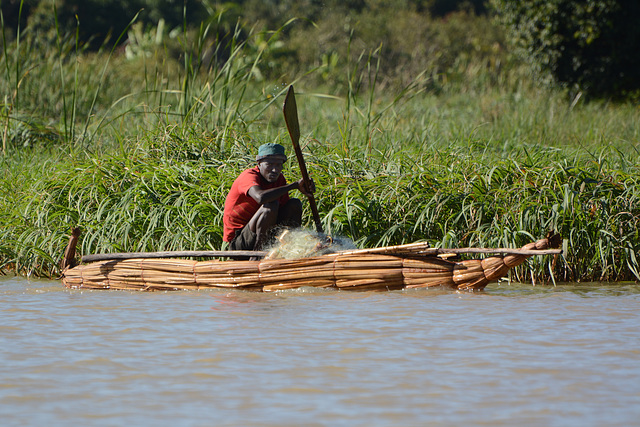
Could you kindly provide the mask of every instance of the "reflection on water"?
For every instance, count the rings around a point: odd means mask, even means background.
[[[564,426],[637,425],[640,415],[640,309],[640,288],[634,284],[592,284],[533,287],[529,285],[492,285],[483,293],[458,293],[447,290],[417,290],[382,293],[351,293],[317,289],[267,294],[217,290],[194,292],[151,293],[65,290],[58,282],[0,278],[0,417],[3,425],[179,425],[191,426],[374,425],[560,425]]]

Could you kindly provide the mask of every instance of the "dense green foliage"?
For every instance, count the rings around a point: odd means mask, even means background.
[[[637,53],[640,48],[640,2],[633,0],[544,0],[530,1],[508,0],[493,0],[494,5],[510,31],[510,38],[522,49],[522,53],[540,70],[560,82],[593,96],[604,97],[640,97],[640,57]]]
[[[343,1],[244,0],[229,2],[194,0],[187,1],[149,0],[122,1],[118,0],[56,0],[55,13],[52,0],[24,0],[21,15],[26,16],[22,34],[23,43],[37,44],[37,50],[58,49],[58,43],[69,44],[82,51],[110,50],[116,44],[130,56],[160,54],[166,59],[183,63],[187,58],[194,67],[211,67],[229,59],[236,43],[247,43],[264,56],[255,71],[257,79],[289,81],[313,69],[322,69],[321,73],[313,73],[316,85],[328,85],[337,91],[345,91],[343,76],[351,72],[354,64],[373,61],[378,69],[381,84],[398,91],[409,82],[419,80],[436,88],[441,85],[443,76],[460,79],[469,60],[481,64],[480,58],[490,60],[485,66],[499,72],[505,63],[501,31],[486,18],[473,14],[473,10],[484,11],[480,1],[443,0]],[[15,0],[3,5],[4,24],[18,23],[19,1]],[[15,38],[14,29],[8,31],[5,24],[5,38]],[[432,16],[447,13],[446,19],[433,19]]]
[[[568,101],[563,92],[538,88],[502,45],[502,33],[486,18],[463,12],[450,13],[446,19],[417,19],[420,9],[401,10],[393,17],[403,25],[403,32],[366,11],[346,18],[343,26],[328,25],[337,14],[309,25],[294,21],[266,32],[245,25],[229,26],[224,12],[199,29],[133,26],[126,32],[127,46],[90,50],[75,36],[52,27],[42,32],[25,31],[18,39],[4,38],[0,67],[2,155],[0,165],[0,270],[54,277],[72,224],[83,228],[79,253],[152,250],[221,248],[223,200],[235,176],[252,162],[257,145],[269,140],[289,145],[281,110],[286,85],[295,84],[306,156],[310,173],[318,185],[317,202],[327,232],[352,238],[359,246],[398,244],[424,239],[436,246],[520,246],[555,229],[565,237],[565,255],[557,260],[537,257],[513,272],[518,280],[558,279],[563,280],[640,280],[639,248],[640,113],[634,104]],[[297,166],[291,162],[284,173],[290,180],[298,176]],[[392,46],[372,44],[377,35]]]
[[[56,0],[55,5],[57,12],[58,25],[63,33],[74,33],[79,22],[82,24],[79,29],[81,43],[93,43],[93,47],[98,47],[107,38],[112,44],[116,39],[108,39],[108,35],[117,35],[124,31],[133,17],[139,13],[139,21],[148,24],[156,24],[161,19],[166,21],[171,27],[180,26],[185,20],[190,23],[198,22],[198,16],[206,12],[206,2],[195,0],[183,0],[179,1],[165,0]],[[54,2],[50,0],[3,0],[0,6],[7,26],[14,32],[19,22],[23,28],[29,26],[41,28],[55,18],[51,12]]]
[[[328,83],[343,90],[334,76],[350,72],[345,61],[358,62],[364,56],[378,62],[382,83],[396,90],[408,82],[421,77],[437,86],[442,76],[454,74],[461,61],[490,59],[493,72],[499,75],[509,61],[505,56],[505,39],[518,47],[521,55],[542,78],[566,86],[575,97],[578,93],[601,98],[638,99],[640,92],[640,60],[636,53],[640,45],[640,3],[633,0],[540,0],[524,2],[513,0],[491,0],[491,13],[496,13],[507,30],[505,34],[486,19],[487,8],[484,1],[454,0],[323,0],[240,0],[229,2],[210,0],[173,1],[169,0],[9,0],[1,3],[5,33],[14,36],[18,21],[28,31],[24,34],[50,46],[57,34],[74,35],[80,48],[94,50],[110,48],[115,44],[126,46],[130,53],[149,53],[149,49],[161,43],[168,55],[180,60],[186,46],[175,37],[187,29],[206,32],[196,53],[206,67],[212,59],[227,61],[232,49],[230,41],[249,41],[255,33],[278,32],[259,70],[262,78],[288,80],[315,67],[323,67],[325,72],[316,74],[317,84]]]
[[[426,239],[436,246],[518,247],[542,236],[549,230],[557,230],[565,237],[565,254],[553,270],[559,280],[629,280],[638,277],[640,177],[638,163],[608,147],[592,158],[568,157],[562,152],[542,148],[510,149],[500,161],[491,142],[461,140],[454,136],[451,148],[428,144],[408,150],[388,143],[386,151],[357,148],[347,152],[339,141],[312,144],[307,155],[310,172],[319,187],[317,198],[325,229],[331,234],[352,237],[360,247],[397,244]],[[196,135],[186,135],[176,129],[168,129],[165,134],[148,135],[139,148],[95,159],[65,161],[61,158],[29,159],[5,158],[2,203],[2,262],[22,273],[54,275],[64,247],[69,226],[77,223],[84,229],[79,253],[220,248],[222,231],[221,210],[232,179],[251,162],[255,147],[236,145],[223,153]],[[550,259],[534,259],[514,273],[519,280],[547,278]],[[31,162],[42,165],[26,176],[15,166]],[[298,175],[292,164],[285,174],[291,179]]]
[[[463,9],[480,14],[487,12],[483,0],[397,0],[387,1],[365,0],[239,0],[225,2],[210,0],[56,0],[59,21],[63,32],[74,32],[76,25],[76,17],[82,24],[82,42],[97,38],[102,38],[111,33],[119,34],[125,29],[131,17],[140,12],[139,21],[146,25],[156,25],[162,19],[171,27],[186,25],[197,26],[215,11],[219,12],[223,10],[230,12],[227,21],[241,17],[247,22],[261,22],[272,27],[280,27],[294,15],[310,22],[319,20],[329,12],[337,10],[343,13],[352,12],[359,13],[366,9],[375,8],[389,10],[409,9],[439,17]],[[35,17],[44,10],[52,7],[52,0],[3,0],[0,5],[7,26],[15,30],[19,22],[24,27],[29,16],[37,22],[44,16]]]

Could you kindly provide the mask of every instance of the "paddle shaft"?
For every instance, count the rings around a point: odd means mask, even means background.
[[[302,151],[299,144],[300,132],[297,111],[297,106],[293,87],[291,84],[284,102],[283,111],[287,128],[292,141],[293,146],[298,162],[303,181],[308,190],[311,188],[311,183]],[[308,196],[309,202],[316,228],[318,233],[323,233],[322,226],[315,199],[311,192]]]
[[[297,142],[294,147],[298,161],[302,177],[308,189],[311,189],[310,180],[307,170],[305,162],[300,148]],[[317,232],[319,233],[323,233],[323,230],[318,210],[314,196],[310,193],[308,197],[309,202]]]

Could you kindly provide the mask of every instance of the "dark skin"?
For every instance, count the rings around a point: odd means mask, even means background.
[[[280,206],[278,201],[280,197],[292,190],[299,190],[303,195],[310,196],[315,190],[315,185],[312,180],[308,189],[303,179],[301,179],[284,186],[265,190],[256,185],[248,189],[248,195],[261,205],[248,224],[257,237],[254,250],[260,249],[266,241],[268,231],[278,224],[285,224],[295,226],[300,226],[302,219],[302,202],[298,199],[292,198],[284,205]],[[270,183],[276,182],[283,169],[284,157],[271,156],[260,160],[258,166],[261,176]]]

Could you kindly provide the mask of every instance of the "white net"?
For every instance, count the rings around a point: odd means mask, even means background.
[[[265,249],[269,252],[265,259],[294,259],[321,255],[347,250],[356,249],[355,245],[350,239],[342,237],[332,237],[317,233],[310,230],[300,229],[287,230],[280,234],[272,247]]]

